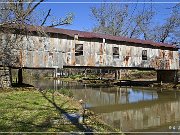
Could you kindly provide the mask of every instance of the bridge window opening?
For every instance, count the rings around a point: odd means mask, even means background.
[[[147,50],[142,50],[142,60],[147,60]]]
[[[83,44],[75,44],[75,56],[79,56],[83,55]]]
[[[113,47],[113,58],[119,58],[119,47]]]

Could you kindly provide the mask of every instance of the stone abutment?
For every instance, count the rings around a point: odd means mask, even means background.
[[[12,87],[11,86],[11,75],[10,68],[8,67],[0,67],[0,88]]]

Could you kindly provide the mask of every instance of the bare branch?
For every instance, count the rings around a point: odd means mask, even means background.
[[[69,24],[71,23],[65,22],[66,23],[61,22],[59,23],[50,25],[47,27],[54,27],[64,25]]]
[[[47,14],[44,19],[44,20],[41,25],[42,27],[44,25],[47,20],[47,19],[50,15],[51,10],[50,8]]]
[[[47,26],[50,27],[54,27],[64,25],[71,24],[74,17],[74,15],[73,14],[69,14],[68,17],[67,15],[65,19],[62,19],[58,21],[52,23],[52,25]]]
[[[24,16],[24,18],[29,15],[34,11],[36,7],[38,7],[39,4],[45,0],[40,0],[39,2],[35,4],[32,8],[30,8],[32,4],[31,3],[33,2],[30,3],[28,7],[29,7],[29,9]]]

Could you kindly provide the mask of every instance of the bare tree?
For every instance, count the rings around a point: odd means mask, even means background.
[[[91,10],[93,18],[97,21],[97,25],[92,29],[94,30],[92,31],[106,34],[115,35],[122,35],[125,26],[126,18],[127,20],[128,10],[128,5],[125,6],[120,9],[117,5],[112,4],[108,4],[102,3],[100,8],[94,7],[91,8]]]
[[[71,24],[73,19],[73,15],[72,13],[67,15],[64,19],[60,18],[61,19],[51,19],[54,18],[52,14],[51,16],[51,9],[50,9],[42,14],[38,11],[36,10],[38,7],[44,0],[5,0],[0,3],[0,31],[2,31],[7,34],[6,37],[8,39],[8,47],[7,45],[5,49],[5,46],[2,47],[3,42],[1,45],[1,51],[9,53],[9,55],[8,55],[4,53],[0,53],[0,58],[2,63],[3,59],[7,62],[4,63],[6,66],[9,62],[3,58],[2,54],[3,55],[10,58],[11,51],[15,48],[15,45],[18,45],[20,49],[22,46],[21,44],[17,44],[22,37],[18,34],[20,33],[26,34],[26,37],[28,37],[28,33],[27,26],[29,26],[30,25],[35,27],[39,30],[37,31],[42,34],[42,33],[45,34],[43,30],[37,28],[40,28],[35,26],[42,26],[47,25],[45,26],[53,27],[67,24]],[[11,33],[17,33],[17,35],[14,37],[8,37],[8,33],[10,32]],[[50,19],[51,23],[52,24],[48,25],[45,23],[49,20],[47,19]],[[13,28],[18,28],[16,29],[11,29]],[[3,50],[6,49],[6,51]],[[1,63],[0,63],[1,65],[3,64]],[[22,30],[17,30],[20,29]]]
[[[94,32],[108,34],[118,36],[124,36],[132,38],[138,38],[148,40],[152,40],[158,42],[179,43],[180,24],[180,4],[178,4],[171,8],[172,12],[170,14],[164,21],[161,25],[157,25],[155,21],[154,23],[153,17],[154,19],[156,12],[154,11],[153,10],[151,6],[149,7],[145,7],[145,5],[141,8],[137,10],[137,6],[135,4],[134,9],[134,10],[129,11],[129,5],[125,4],[115,4],[111,3],[111,4],[102,3],[100,7],[95,7],[91,8],[92,17],[95,19],[96,24],[94,28],[92,29]]]
[[[154,31],[150,34],[152,34],[150,39],[158,42],[164,42],[162,43],[166,42],[175,43],[180,41],[180,34],[179,36],[180,30],[180,4],[177,4],[177,5],[173,7],[169,17],[167,17],[162,25],[158,25],[153,28],[152,31]]]
[[[39,13],[40,12],[36,10],[43,1],[44,3],[44,0],[7,0],[6,3],[1,3],[0,8],[0,26],[9,25],[13,24],[14,25],[20,25],[22,28],[22,25],[28,26],[26,25],[32,25],[36,23],[36,25],[42,26],[46,24],[47,20],[52,16],[51,13],[51,9],[50,9],[42,16],[41,14],[41,18],[39,18],[39,14],[37,14],[37,12]],[[48,26],[52,27],[58,26],[61,25],[69,24],[71,23],[73,18],[73,14],[68,14],[64,19],[60,18],[60,19],[53,20],[52,24]],[[47,26],[49,25],[45,25]]]
[[[121,5],[119,4],[115,4],[111,3],[111,4],[102,3],[100,7],[92,7],[91,10],[92,16],[95,20],[97,22],[95,27],[93,29],[94,32],[102,33],[107,34],[118,36],[126,36],[131,38],[135,37],[137,38],[142,35],[142,30],[144,33],[144,38],[148,37],[147,36],[145,29],[147,29],[148,24],[150,23],[152,18],[153,18],[154,12],[148,10],[146,11],[140,12],[137,14],[135,14],[135,13],[137,9],[137,5],[135,5],[134,9],[130,13],[128,4]]]
[[[54,27],[67,24],[71,24],[73,19],[73,15],[72,13],[67,15],[64,19],[60,18],[61,19],[51,19],[54,18],[52,14],[51,16],[51,9],[50,9],[42,14],[38,11],[36,10],[43,1],[44,3],[44,0],[3,0],[4,3],[0,3],[0,31],[4,31],[3,32],[8,34],[10,30],[12,33],[13,29],[11,28],[17,28],[16,32],[13,33],[26,33],[26,37],[28,37],[28,33],[27,26],[31,25],[32,26],[36,27],[37,26],[43,26],[45,25],[50,27]],[[18,41],[23,37],[19,37],[21,36],[17,34],[14,38],[12,37],[5,37],[10,40],[8,40],[8,48],[5,52],[9,52],[7,50],[13,50],[13,48],[15,48],[16,41],[20,42]],[[43,30],[42,29],[38,29],[38,32],[42,34],[42,33],[45,34]],[[49,20],[47,19],[50,19],[51,23],[52,24],[48,25],[45,23]],[[20,49],[21,47],[22,49],[22,45],[18,44]],[[2,50],[6,48],[4,47],[0,50]],[[3,54],[5,53],[1,53],[0,55]],[[17,29],[21,29],[20,31]],[[7,63],[6,61],[5,66]],[[2,48],[2,44],[1,47]]]
[[[1,1],[0,6],[0,54],[0,65],[3,66],[10,66],[10,67],[14,66],[13,64],[19,63],[18,58],[16,57],[18,54],[17,50],[22,50],[23,48],[23,42],[19,42],[24,40],[21,40],[26,37],[28,41],[28,36],[30,33],[29,29],[28,31],[28,26],[31,25],[31,26],[36,28],[38,33],[38,34],[42,34],[45,36],[47,36],[45,32],[40,27],[36,27],[36,26],[43,26],[54,27],[62,25],[64,25],[72,23],[73,18],[73,14],[68,14],[63,20],[62,18],[58,19],[51,15],[51,9],[50,9],[45,12],[43,12],[43,14],[39,11],[37,9],[42,2],[44,2],[44,0],[3,0],[5,1]],[[20,81],[18,82],[22,83],[22,69],[20,69],[19,72]],[[49,19],[50,22],[51,20],[51,23],[47,23]],[[12,36],[12,33],[16,33],[14,34]]]
[[[134,20],[135,24],[133,27],[133,29],[130,33],[129,37],[132,38],[133,36],[137,38],[140,38],[140,36],[144,39],[146,40],[149,39],[149,34],[151,22],[154,15],[154,12],[150,11],[142,11],[144,12],[140,13],[136,16],[135,16]],[[136,32],[135,34],[133,33]]]

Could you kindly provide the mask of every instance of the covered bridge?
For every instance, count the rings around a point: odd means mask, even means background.
[[[129,38],[124,37],[107,35],[88,32],[79,31],[48,27],[43,27],[27,26],[28,33],[20,34],[21,38],[17,40],[17,32],[16,34],[12,32],[11,34],[2,32],[0,34],[0,42],[2,49],[8,48],[9,44],[9,40],[16,39],[16,45],[10,49],[12,57],[16,57],[16,61],[9,61],[9,67],[12,68],[55,68],[71,67],[80,68],[109,68],[120,69],[124,68],[133,69],[149,69],[156,70],[158,74],[158,81],[175,81],[176,72],[179,67],[179,59],[178,48],[172,45],[163,43],[157,43],[152,41]],[[3,58],[1,59],[0,65],[3,65]]]

